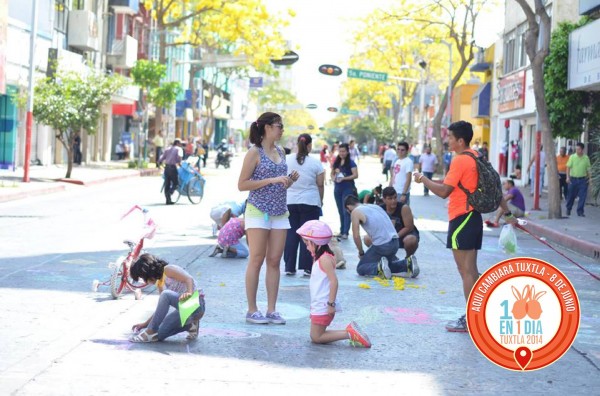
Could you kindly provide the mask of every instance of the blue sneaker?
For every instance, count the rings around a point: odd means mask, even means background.
[[[253,314],[247,313],[246,318],[246,322],[256,324],[268,324],[270,320],[266,318],[260,311],[255,311],[257,312],[251,313]]]
[[[280,325],[286,324],[286,320],[283,318],[281,316],[278,312],[274,311],[275,312],[267,313],[266,318],[268,321],[268,323],[275,324],[282,324]]]

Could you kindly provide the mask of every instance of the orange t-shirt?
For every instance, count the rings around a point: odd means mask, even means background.
[[[557,162],[557,166],[559,174],[560,173],[565,173],[566,175],[567,168],[567,164],[569,157],[568,155],[562,156],[558,155],[556,158]]]
[[[455,155],[452,160],[449,170],[443,182],[445,184],[454,187],[454,189],[449,196],[448,213],[449,221],[472,210],[472,206],[467,207],[467,195],[458,187],[459,181],[464,188],[472,192],[476,190],[478,178],[477,166],[474,159],[466,155]],[[465,149],[478,157],[479,153],[471,149]]]

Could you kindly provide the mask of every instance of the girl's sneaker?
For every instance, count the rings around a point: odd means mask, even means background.
[[[283,325],[286,324],[286,320],[282,317],[281,316],[278,312],[274,311],[275,312],[267,313],[266,318],[267,319],[269,323],[275,324],[279,324]]]
[[[266,318],[260,311],[255,311],[257,312],[251,313],[253,314],[247,313],[246,318],[246,322],[256,324],[268,324],[270,320]]]
[[[372,344],[371,343],[367,335],[362,330],[356,322],[352,321],[346,328],[346,331],[349,333],[351,345],[355,346],[359,345],[366,348],[370,348]]]

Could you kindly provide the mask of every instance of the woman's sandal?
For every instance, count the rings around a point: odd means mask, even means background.
[[[199,332],[199,323],[200,319],[193,319],[189,329],[188,332],[189,333],[186,338],[188,340],[193,340],[197,339]]]
[[[145,329],[143,331],[137,334],[132,335],[129,339],[130,342],[137,343],[144,343],[157,342],[158,340],[158,333],[148,334]]]

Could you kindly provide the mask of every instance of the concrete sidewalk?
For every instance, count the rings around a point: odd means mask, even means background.
[[[81,166],[74,165],[69,179],[65,178],[67,169],[66,165],[38,166],[31,166],[29,174],[30,182],[23,182],[24,170],[20,168],[13,172],[4,170],[0,172],[0,203],[35,196],[64,191],[69,188],[80,188],[86,186],[133,177],[156,175],[160,174],[160,170],[155,168],[141,169],[129,169],[126,162],[115,161],[104,163],[93,163]]]
[[[562,215],[562,219],[548,219],[548,212],[547,191],[543,192],[540,198],[539,205],[539,210],[531,210],[534,206],[534,197],[530,196],[529,187],[521,187],[520,189],[525,198],[526,207],[528,214],[526,218],[528,224],[523,227],[536,236],[544,238],[549,241],[560,245],[578,253],[595,259],[596,261],[600,262],[600,206],[594,202],[587,201],[585,208],[585,217],[579,217],[576,213],[576,209],[577,201],[575,202],[571,216],[567,217],[566,212],[566,203],[564,199],[561,203]]]
[[[140,170],[127,168],[127,162],[94,163],[82,166],[74,166],[70,180],[64,179],[66,172],[66,166],[62,165],[44,166],[34,166],[30,168],[30,183],[22,182],[24,169],[20,168],[13,172],[4,171],[0,173],[0,203],[45,194],[63,191],[69,188],[75,188],[127,178],[159,174],[160,170],[153,168]],[[529,187],[520,187],[525,199],[528,212],[526,229],[537,236],[592,258],[600,262],[600,207],[594,203],[586,205],[585,212],[585,217],[578,217],[573,209],[573,216],[566,217],[566,210],[563,203],[563,219],[547,219],[547,191],[543,192],[540,202],[541,211],[530,210],[533,206],[533,197],[529,196]],[[210,178],[210,167],[208,173],[202,172]]]

